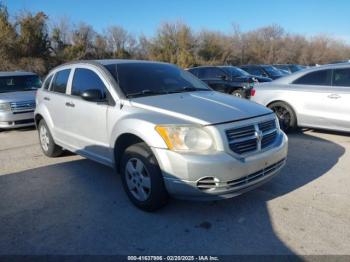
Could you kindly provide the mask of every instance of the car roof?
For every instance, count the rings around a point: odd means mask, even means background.
[[[142,63],[149,64],[147,63],[160,64],[170,64],[168,63],[157,61],[144,60],[140,60],[122,59],[103,59],[101,60],[91,60],[98,63],[99,63],[103,65],[118,64],[135,63]]]
[[[0,71],[0,77],[15,76],[31,75],[38,75],[34,73],[33,72],[19,71],[18,71]]]
[[[239,67],[251,67],[252,66],[257,67],[272,66],[274,65],[264,64],[249,64],[247,65],[242,65]]]
[[[293,81],[302,76],[308,73],[312,72],[321,71],[319,70],[335,69],[350,68],[350,64],[349,63],[345,63],[343,64],[337,64],[323,65],[307,68],[304,69],[278,79],[274,80],[274,83],[278,83],[285,84],[293,82]]]

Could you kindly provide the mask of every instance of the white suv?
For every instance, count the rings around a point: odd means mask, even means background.
[[[287,154],[287,137],[280,129],[274,113],[269,109],[251,102],[213,91],[209,87],[189,73],[171,64],[154,62],[123,60],[78,61],[60,66],[50,72],[37,94],[37,107],[35,113],[35,119],[43,152],[48,156],[59,156],[63,148],[114,168],[120,173],[125,190],[133,203],[144,210],[155,210],[165,204],[169,194],[180,198],[203,199],[219,199],[233,197],[260,185],[278,173],[285,163]]]

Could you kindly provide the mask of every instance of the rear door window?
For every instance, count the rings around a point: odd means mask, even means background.
[[[328,69],[329,70],[321,70],[313,72],[308,73],[294,81],[293,84],[308,85],[317,85],[330,86],[331,84],[331,80],[332,70]]]
[[[199,72],[199,78],[208,79],[220,79],[221,77],[227,75],[221,69],[215,68],[201,68]]]
[[[64,70],[58,71],[55,75],[52,85],[50,90],[54,92],[61,93],[66,93],[66,91],[68,80],[70,73],[71,70],[70,69],[66,69]]]
[[[263,73],[262,70],[256,67],[244,67],[246,68],[241,68],[245,71],[252,75],[261,76],[262,76]]]
[[[350,87],[350,68],[344,68],[342,69],[334,69],[333,74],[333,86],[339,86]]]
[[[198,73],[200,69],[189,69],[188,71],[194,75],[198,77]]]

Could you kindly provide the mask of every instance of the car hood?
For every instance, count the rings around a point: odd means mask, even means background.
[[[0,93],[0,102],[11,102],[28,101],[33,101],[35,100],[35,96],[36,90],[32,91],[22,91],[12,92]]]
[[[244,99],[238,98],[218,92],[204,91],[195,92],[172,94],[135,98],[131,100],[131,105],[137,107],[178,118],[204,125],[208,125],[234,121],[255,117],[271,113],[272,111],[265,107]]]
[[[271,78],[259,76],[254,76],[254,78],[255,78],[260,82],[270,82],[273,80]]]

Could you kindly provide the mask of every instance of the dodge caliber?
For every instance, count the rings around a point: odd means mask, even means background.
[[[255,103],[213,91],[204,83],[189,73],[173,65],[164,63],[129,60],[98,60],[72,62],[53,69],[46,78],[36,97],[37,103],[35,118],[42,150],[49,157],[59,156],[65,149],[114,168],[120,174],[123,186],[130,200],[139,208],[149,211],[163,207],[170,195],[179,198],[205,200],[222,199],[237,196],[262,184],[278,173],[285,164],[287,153],[287,137],[280,129],[278,120],[271,110]]]

